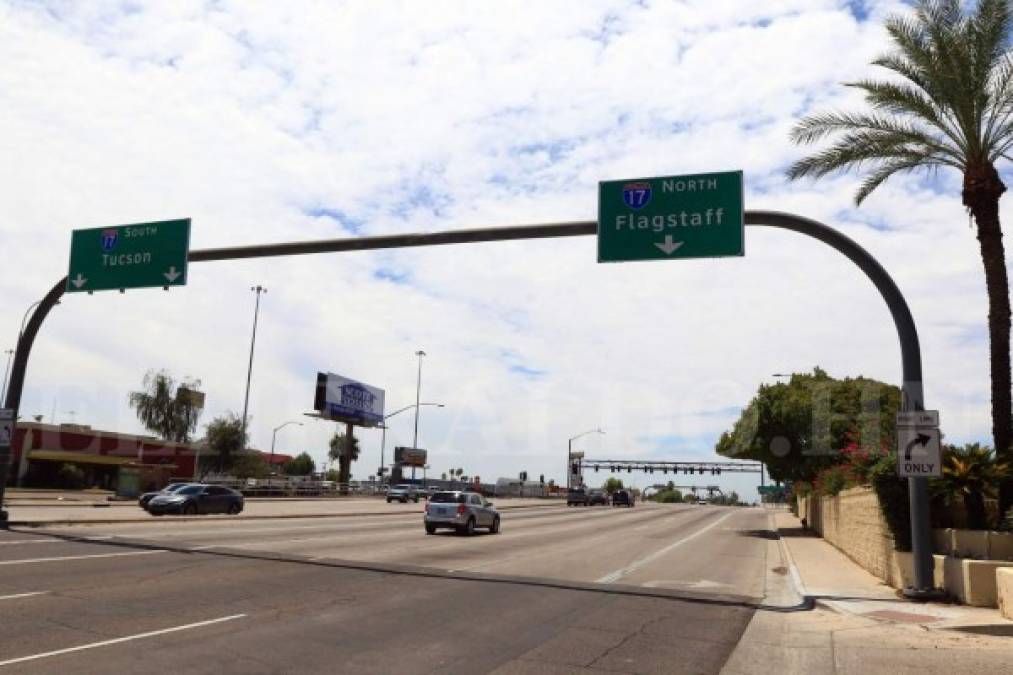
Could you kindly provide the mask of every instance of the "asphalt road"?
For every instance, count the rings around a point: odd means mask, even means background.
[[[644,504],[633,509],[544,507],[504,512],[502,533],[469,537],[424,534],[419,513],[319,519],[153,522],[0,531],[0,672],[44,673],[172,672],[259,673],[347,672],[352,673],[571,673],[575,672],[718,673],[764,596],[769,574],[767,516],[759,510]]]

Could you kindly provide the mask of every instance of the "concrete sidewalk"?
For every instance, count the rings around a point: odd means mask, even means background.
[[[799,520],[785,510],[771,513],[771,529],[777,530],[780,540],[780,559],[768,560],[768,567],[786,567],[797,593],[814,601],[814,610],[790,612],[758,611],[722,671],[723,675],[740,675],[776,672],[816,674],[916,673],[920,675],[971,673],[1013,673],[1013,622],[1005,620],[995,610],[936,603],[916,604],[901,599],[896,592],[819,537],[803,529]]]

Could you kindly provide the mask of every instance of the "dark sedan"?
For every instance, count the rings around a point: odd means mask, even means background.
[[[143,493],[138,499],[138,505],[143,509],[147,510],[148,503],[156,496],[166,494],[171,494],[180,489],[190,484],[188,483],[176,483],[168,485],[159,491]]]
[[[226,487],[210,485],[195,485],[191,484],[177,490],[170,494],[161,494],[154,497],[148,502],[148,512],[156,516],[170,513],[188,515],[215,513],[239,514],[243,510],[244,504],[243,494]]]
[[[635,503],[635,495],[631,491],[623,489],[624,490],[619,490],[613,493],[612,498],[612,506],[622,506],[633,507]]]

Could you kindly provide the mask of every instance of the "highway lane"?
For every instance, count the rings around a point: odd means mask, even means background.
[[[621,673],[718,673],[756,609],[752,602],[763,597],[767,563],[766,514],[758,510],[645,504],[633,508],[536,508],[505,512],[502,534],[467,537],[424,534],[419,514],[328,519],[175,521],[163,518],[149,523],[0,531],[0,669],[6,672],[74,673],[143,672],[159,669],[200,673],[376,672]],[[392,565],[388,570],[351,569],[341,560]],[[411,572],[437,569],[449,579]]]
[[[766,540],[742,534],[767,528],[766,515],[759,510],[646,503],[632,509],[607,507],[575,508],[544,507],[503,512],[503,529],[499,535],[479,534],[468,539],[448,532],[425,536],[419,514],[332,519],[183,522],[164,521],[64,529],[59,531],[208,550],[218,549],[298,555],[309,558],[414,565],[442,570],[553,578],[567,581],[635,584],[663,588],[684,588],[762,598]]]

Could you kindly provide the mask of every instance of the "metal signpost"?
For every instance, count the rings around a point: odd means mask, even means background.
[[[912,478],[941,476],[941,455],[939,421],[938,411],[916,411],[897,414],[898,476]]]
[[[598,262],[608,262],[686,258],[742,256],[744,251],[743,171],[726,172],[599,182]]]
[[[11,409],[0,409],[0,453],[5,449],[9,452],[10,448],[13,443],[15,423],[14,420],[14,411]]]
[[[76,230],[72,234],[70,265],[65,291],[70,292],[89,292],[101,290],[153,287],[181,286],[186,284],[189,247],[190,219],[176,220]]]
[[[684,178],[681,187],[675,178],[667,185],[654,178],[646,181],[621,181],[618,195],[626,209],[617,213],[615,188],[604,182],[600,189],[605,198],[599,204],[599,220],[425,233],[414,233],[317,241],[290,242],[193,251],[187,257],[192,262],[242,259],[346,251],[354,251],[498,241],[598,235],[600,261],[629,260],[706,255],[743,255],[743,245],[697,245],[694,234],[681,238],[675,234],[707,229],[707,212],[710,208],[710,229],[723,226],[730,207],[717,202],[688,204],[676,211],[655,214],[649,210],[656,186],[666,200],[672,194],[690,194],[688,179],[701,179],[722,174],[708,174]],[[902,381],[902,412],[914,415],[924,410],[921,354],[917,330],[909,308],[897,285],[874,257],[847,236],[821,223],[797,215],[772,211],[751,211],[743,215],[746,225],[771,227],[795,232],[825,243],[856,264],[880,293],[893,319],[901,351]],[[933,564],[927,479],[922,476],[909,478],[914,584],[903,591],[906,597],[926,600],[940,597],[941,592],[933,588]],[[36,337],[47,316],[71,285],[65,277],[53,286],[36,308],[18,341],[5,406],[16,411],[20,405],[30,353]],[[0,506],[7,480],[9,456],[0,451]],[[711,184],[694,182],[693,191],[711,195]],[[652,215],[648,221],[617,219],[621,216]],[[0,508],[0,528],[5,527],[7,514]],[[662,229],[671,228],[669,232],[655,232],[656,222]],[[723,210],[718,226],[718,208]],[[652,242],[649,233],[661,239]],[[665,216],[659,223],[654,216]]]

